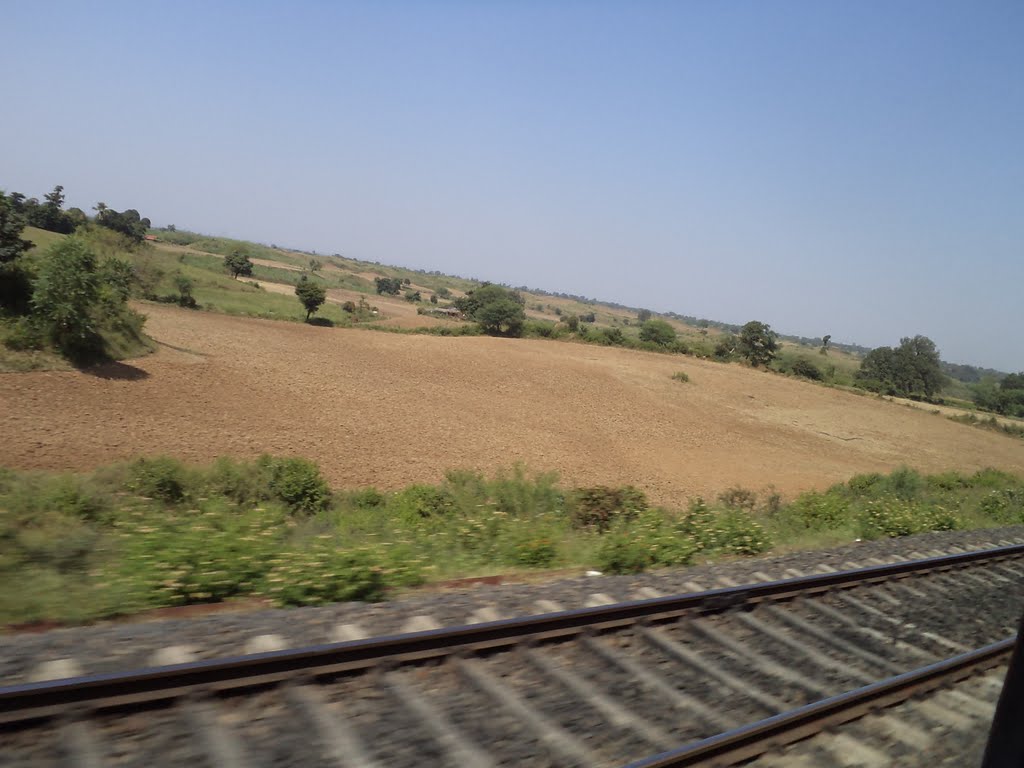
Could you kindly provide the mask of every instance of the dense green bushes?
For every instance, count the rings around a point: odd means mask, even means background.
[[[186,466],[173,459],[156,456],[78,476],[0,471],[0,577],[20,588],[0,593],[0,622],[46,618],[76,620],[160,606],[264,596],[282,605],[381,599],[391,590],[431,579],[518,568],[591,567],[613,574],[693,563],[697,558],[744,557],[763,553],[776,543],[791,547],[990,525],[1024,524],[1024,481],[993,469],[968,475],[952,472],[926,477],[910,469],[858,476],[822,492],[807,493],[786,504],[775,493],[759,494],[740,487],[728,489],[711,505],[697,498],[683,511],[652,507],[643,492],[630,486],[563,489],[554,474],[530,474],[520,466],[488,478],[476,472],[452,471],[437,485],[418,484],[390,494],[371,488],[332,493],[315,465],[302,459],[263,457],[251,463],[222,459],[207,467]]]

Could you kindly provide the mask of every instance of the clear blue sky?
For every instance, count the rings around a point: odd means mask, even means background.
[[[1016,371],[1024,364],[1024,1],[879,0],[596,2],[35,2],[2,3],[3,117],[0,121],[0,187],[40,197],[57,183],[65,185],[69,205],[131,207],[165,225],[553,290],[733,322],[759,319],[784,332],[881,346],[920,332],[935,339],[945,359]]]

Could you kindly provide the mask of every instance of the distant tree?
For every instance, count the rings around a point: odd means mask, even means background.
[[[253,264],[248,255],[243,250],[236,248],[224,257],[224,264],[226,268],[232,275],[235,280],[240,276],[251,276],[253,272]]]
[[[455,307],[466,316],[478,323],[486,334],[516,337],[521,336],[525,321],[524,300],[518,292],[493,284],[485,284],[454,301]]]
[[[637,318],[640,323],[643,323],[651,319],[652,314],[650,310],[646,309],[640,309],[637,315]]]
[[[678,337],[675,328],[665,320],[655,318],[644,321],[641,326],[639,334],[639,338],[643,341],[666,347],[674,343]]]
[[[375,278],[376,292],[381,295],[397,295],[402,289],[402,282],[398,278],[378,277]]]
[[[316,312],[324,302],[326,298],[326,291],[324,287],[309,280],[304,274],[295,288],[295,293],[306,310],[307,311],[306,320],[308,322],[312,314]]]
[[[71,233],[74,229],[74,225],[66,213],[62,210],[65,199],[62,185],[56,185],[52,192],[44,196],[45,202],[38,208],[38,220],[36,225],[46,230],[65,234]]]
[[[70,223],[72,230],[76,230],[88,223],[88,217],[82,209],[75,207],[71,207],[65,214],[66,220]]]
[[[451,295],[451,291],[446,287],[442,286],[441,288],[437,289],[436,294],[441,298],[449,298]]]
[[[26,224],[24,216],[18,212],[15,203],[0,191],[0,312],[6,312],[20,314],[28,311],[31,288],[30,280],[19,258],[33,246],[31,242],[20,237]]]
[[[857,383],[861,387],[893,395],[906,396],[918,395],[930,398],[940,390],[945,382],[945,377],[941,371],[939,353],[933,341],[923,335],[902,338],[898,348],[882,347],[873,349],[865,356],[855,377]]]
[[[430,297],[430,300],[431,304],[436,305],[438,304],[438,297],[436,293],[432,293]]]
[[[819,352],[823,355],[827,355],[828,347],[831,339],[831,335],[825,335],[822,339],[822,343]]]
[[[773,360],[778,350],[777,336],[771,329],[769,325],[758,321],[750,321],[741,328],[738,341],[738,351],[752,366],[767,365]]]
[[[718,337],[713,352],[714,357],[721,361],[731,360],[738,352],[739,348],[739,340],[737,336],[731,332],[727,332]]]
[[[96,219],[97,224],[120,233],[137,243],[142,242],[151,225],[150,219],[141,217],[138,211],[134,209],[128,209],[121,213],[108,207],[103,203],[98,203],[96,207],[98,212]]]
[[[315,273],[321,270],[323,266],[322,262],[314,258],[309,260],[309,268],[310,272]]]
[[[1024,417],[1024,372],[1009,374],[997,382],[991,377],[986,377],[972,387],[975,403],[982,409],[1009,416]]]
[[[421,301],[422,299],[421,293],[418,291],[406,290],[403,295],[406,300],[413,303]]]
[[[563,315],[561,319],[567,326],[570,331],[574,333],[578,331],[580,326],[580,319],[575,313],[570,315]]]
[[[174,224],[170,224],[164,229],[169,232],[176,232],[176,227]]]
[[[594,312],[588,312],[580,316],[580,322],[592,323],[596,322],[596,316]]]
[[[191,308],[195,308],[197,303],[193,295],[193,284],[191,280],[180,273],[175,276],[174,280],[175,286],[179,293],[178,302],[180,306]]]

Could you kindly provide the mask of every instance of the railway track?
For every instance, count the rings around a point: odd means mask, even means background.
[[[787,718],[795,722],[826,702],[832,708],[853,690],[882,697],[855,704],[863,711],[900,700],[893,690],[877,691],[910,671],[924,669],[929,688],[1003,662],[1005,644],[1019,617],[1024,544],[988,550],[534,616],[325,645],[0,688],[0,752],[11,765],[180,765],[495,766],[697,765],[726,757],[692,753],[679,763],[680,749],[706,749],[731,735],[749,740],[762,731],[774,746],[790,740],[775,729]],[[923,709],[920,722],[888,723],[918,750],[933,726],[950,727],[984,722],[987,704],[975,695],[953,689]],[[753,739],[736,760],[771,753]],[[847,717],[829,713],[822,728]],[[966,653],[989,646],[968,665]],[[806,721],[799,721],[804,738],[814,731]],[[951,622],[945,612],[957,610],[963,615]]]

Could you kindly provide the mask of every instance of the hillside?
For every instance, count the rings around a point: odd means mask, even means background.
[[[523,462],[540,471],[556,468],[572,485],[636,483],[659,502],[681,504],[694,495],[712,496],[737,483],[757,490],[772,486],[785,494],[826,486],[860,472],[883,471],[906,463],[927,472],[993,466],[1018,473],[1024,471],[1024,442],[952,422],[927,412],[734,365],[613,348],[485,337],[453,338],[374,333],[234,317],[146,304],[147,328],[161,348],[152,356],[91,371],[53,371],[0,377],[0,406],[7,413],[0,465],[16,468],[86,469],[117,460],[164,453],[198,462],[225,454],[244,458],[265,452],[305,456],[319,462],[333,485],[396,488],[412,482],[436,481],[451,468],[493,469]],[[676,382],[670,376],[683,369],[691,383]]]

